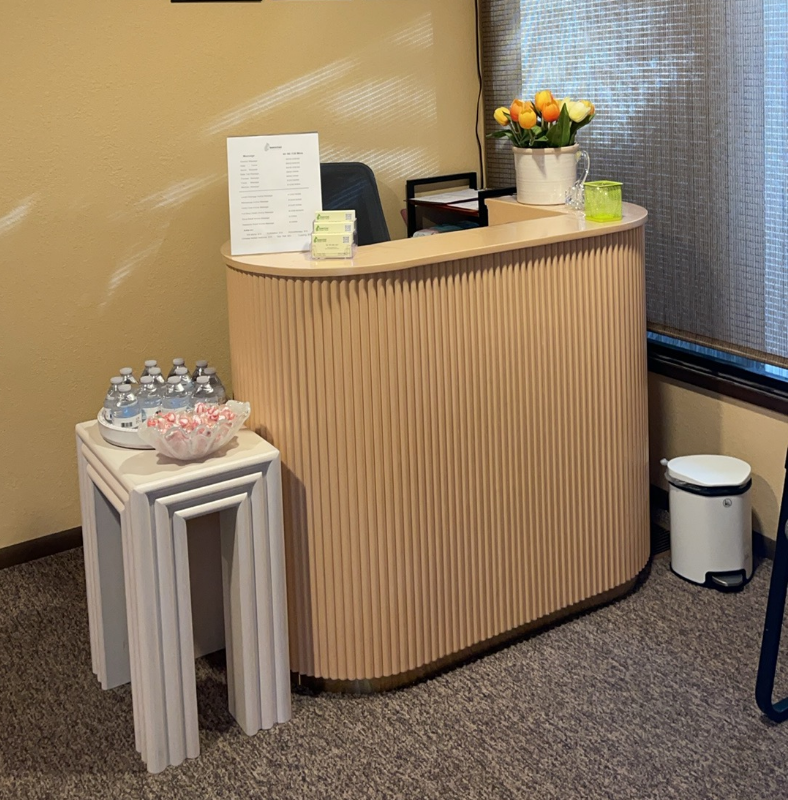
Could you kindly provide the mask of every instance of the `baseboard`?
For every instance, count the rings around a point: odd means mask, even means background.
[[[81,526],[63,531],[5,547],[0,549],[0,569],[6,568],[82,546],[82,531]]]
[[[670,547],[669,530],[669,510],[668,491],[656,485],[651,485],[650,489],[651,517],[651,540],[652,554],[668,551]],[[757,558],[765,558],[773,560],[775,551],[776,541],[753,529],[753,555]]]

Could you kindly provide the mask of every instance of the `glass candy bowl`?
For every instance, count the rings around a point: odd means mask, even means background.
[[[250,414],[250,404],[229,400],[224,406],[214,407],[215,411],[199,412],[200,404],[194,412],[176,414],[169,412],[162,412],[155,418],[157,425],[142,424],[138,430],[141,439],[163,455],[177,460],[188,461],[200,459],[224,447],[236,434]]]

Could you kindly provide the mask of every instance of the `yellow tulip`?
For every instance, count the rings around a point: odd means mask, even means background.
[[[591,101],[587,100],[580,100],[579,102],[585,105],[589,108],[589,114],[591,115],[595,114],[595,107],[593,103]]]
[[[520,114],[519,119],[519,123],[522,128],[527,129],[534,127],[537,123],[537,116],[533,106],[529,103]]]
[[[543,90],[536,93],[534,102],[536,109],[540,114],[543,113],[543,109],[546,104],[556,102],[550,90]]]
[[[494,115],[495,120],[499,124],[503,126],[507,125],[509,121],[508,115],[508,109],[504,107],[500,107],[495,110]]]

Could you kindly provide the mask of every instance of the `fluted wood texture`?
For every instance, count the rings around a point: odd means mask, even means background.
[[[373,679],[408,672],[625,583],[637,574],[648,558],[646,354],[643,263],[643,227],[608,235],[368,276],[305,279],[256,275],[228,266],[232,367],[236,396],[251,403],[253,427],[282,453],[292,669],[304,675],[337,680]]]

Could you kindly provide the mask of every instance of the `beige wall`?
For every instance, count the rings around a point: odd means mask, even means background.
[[[4,0],[0,62],[3,106],[0,118],[0,253],[3,283],[0,298],[0,433],[0,548],[80,524],[72,426],[97,412],[110,376],[123,364],[138,368],[144,358],[207,357],[227,376],[229,368],[224,272],[217,250],[228,237],[225,136],[318,130],[323,160],[364,160],[375,170],[393,236],[405,235],[400,216],[405,178],[478,168],[474,131],[476,86],[472,0],[369,0],[172,4],[167,0],[128,2],[85,0],[56,3]]]
[[[5,382],[0,390],[0,547],[79,525],[72,425],[96,414],[108,377],[127,362],[137,368],[144,357],[207,357],[229,374],[224,276],[217,248],[228,237],[224,140],[229,135],[318,130],[324,160],[364,159],[375,169],[393,235],[405,235],[399,215],[406,177],[477,168],[473,126],[476,84],[471,0],[319,0],[294,2],[169,4],[168,0],[127,3],[89,0],[55,3],[4,0],[0,69],[2,92],[0,183],[0,374]],[[756,525],[771,538],[775,535],[788,421],[777,415],[651,376],[652,482],[661,482],[660,458],[695,452],[727,452],[753,464]],[[57,380],[55,401],[46,401],[34,385]]]
[[[725,454],[743,459],[751,465],[753,473],[752,501],[754,516],[753,527],[771,539],[775,539],[784,477],[784,467],[788,437],[788,419],[781,415],[659,376],[649,375],[651,482],[667,489],[660,458],[704,453]]]

